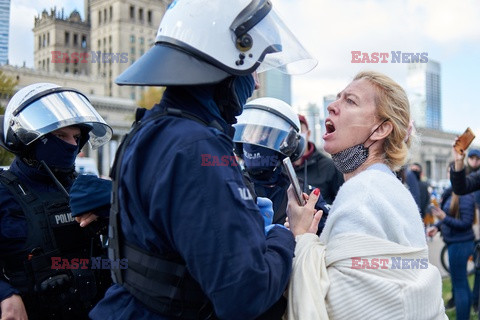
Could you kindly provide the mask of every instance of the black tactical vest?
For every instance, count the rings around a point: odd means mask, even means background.
[[[0,171],[0,181],[12,194],[21,207],[27,223],[27,237],[24,247],[17,253],[5,259],[4,274],[11,285],[20,291],[30,319],[88,319],[87,313],[101,297],[110,284],[109,270],[90,270],[90,257],[101,255],[101,244],[96,235],[85,228],[81,228],[71,215],[68,196],[62,192],[35,193],[24,184],[12,173],[8,171]],[[75,267],[70,262],[88,259],[88,268]]]

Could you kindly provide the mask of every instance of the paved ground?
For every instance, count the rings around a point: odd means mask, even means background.
[[[440,233],[437,233],[435,237],[434,237],[430,240],[427,239],[427,241],[429,249],[429,262],[436,266],[439,270],[443,278],[444,277],[449,276],[449,275],[446,271],[441,265],[440,260],[440,254],[441,250],[444,245],[443,239],[441,238]]]

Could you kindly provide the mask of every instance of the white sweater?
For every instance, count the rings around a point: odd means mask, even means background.
[[[392,173],[387,173],[386,167],[376,165],[347,181],[340,189],[331,209],[324,229],[320,238],[312,234],[298,235],[292,276],[288,291],[288,319],[422,319],[446,319],[441,294],[441,277],[437,268],[428,263],[428,252],[423,227],[417,207],[410,193]],[[368,263],[369,268],[360,268]]]

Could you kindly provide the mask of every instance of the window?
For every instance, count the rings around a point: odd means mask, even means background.
[[[38,39],[38,48],[41,48],[42,43],[41,40],[41,36],[39,36]]]
[[[100,9],[98,12],[98,24],[100,25],[102,21],[102,14]]]
[[[148,10],[147,15],[147,22],[150,24],[152,24],[152,11],[150,10]]]
[[[78,36],[75,32],[75,34],[73,34],[73,46],[77,46],[78,44]]]
[[[139,8],[138,14],[139,18],[139,19],[142,23],[144,19],[143,12],[143,8]]]
[[[113,36],[109,35],[109,44],[113,43],[112,42],[112,37]]]
[[[130,6],[130,19],[133,19],[131,20],[135,19],[135,8],[134,6]]]
[[[69,38],[70,36],[69,32],[65,32],[65,44],[68,45],[70,40]]]
[[[135,47],[131,47],[130,53],[133,55],[134,53],[135,55]]]
[[[42,46],[45,47],[46,45],[46,39],[45,34],[43,34],[42,39]]]
[[[107,10],[105,7],[104,12],[104,22],[107,22]]]
[[[50,42],[50,37],[48,32],[47,34],[47,46],[49,46]]]
[[[140,45],[144,45],[144,38],[142,37],[140,37],[139,40]]]
[[[140,49],[139,52],[139,53],[141,57],[144,53],[144,49]]]
[[[87,39],[86,35],[82,35],[81,47],[85,49],[87,46]]]
[[[97,50],[100,50],[101,48],[101,41],[99,38],[98,42],[98,46]]]
[[[113,17],[113,9],[111,5],[109,8],[109,20],[112,21]]]
[[[135,36],[133,35],[130,36],[130,41],[132,44],[135,43]]]

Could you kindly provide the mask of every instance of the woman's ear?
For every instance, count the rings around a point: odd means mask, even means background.
[[[384,139],[392,132],[393,128],[393,126],[391,122],[387,120],[382,123],[373,134],[371,138],[373,140],[380,140]]]

